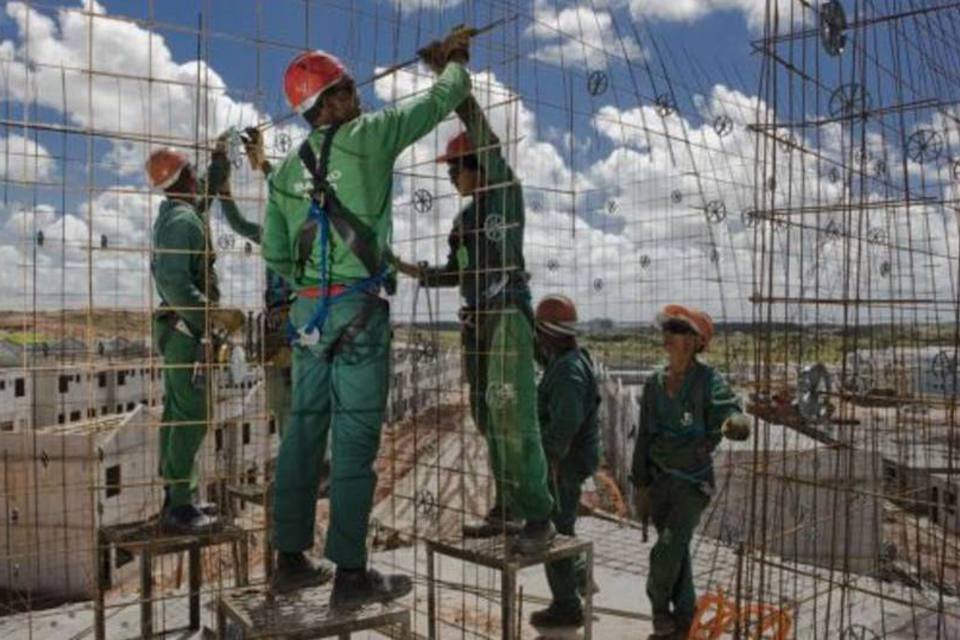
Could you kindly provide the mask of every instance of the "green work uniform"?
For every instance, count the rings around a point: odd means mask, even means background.
[[[597,412],[599,394],[591,360],[586,350],[574,347],[547,363],[544,374],[537,388],[539,421],[542,432],[543,448],[552,471],[553,481],[553,493],[556,505],[552,518],[559,534],[575,535],[575,524],[583,482],[595,472],[599,464],[600,446]],[[567,558],[549,563],[545,567],[555,606],[561,610],[580,611],[581,603],[577,587],[582,580],[582,559]]]
[[[274,545],[279,551],[293,553],[308,549],[313,542],[319,468],[324,455],[328,431],[332,429],[330,491],[331,513],[324,554],[338,566],[349,569],[365,567],[367,527],[376,481],[373,465],[379,447],[380,433],[389,385],[390,328],[388,303],[369,293],[356,292],[336,299],[331,305],[317,344],[296,343],[293,355],[293,399],[289,425],[283,437],[278,458],[274,506]],[[392,231],[393,166],[397,155],[440,123],[470,92],[469,74],[460,64],[450,63],[429,90],[399,105],[363,115],[341,125],[333,137],[326,177],[343,206],[371,231],[377,253],[382,257],[388,249]],[[298,260],[301,231],[308,219],[313,187],[312,175],[294,150],[271,175],[262,251],[269,267],[281,275],[298,291],[320,284],[321,259],[316,243],[308,260]],[[333,228],[326,267],[329,284],[353,284],[372,276]],[[304,327],[314,310],[317,301],[301,296],[294,304],[290,316],[295,327]],[[364,310],[370,312],[364,325],[344,345],[337,342],[347,326]],[[313,130],[307,139],[319,159],[325,128]]]
[[[206,327],[206,308],[219,302],[220,294],[214,263],[216,257],[209,244],[209,231],[205,211],[226,175],[222,165],[215,160],[210,169],[207,180],[199,180],[196,205],[170,197],[162,202],[153,228],[151,272],[162,304],[154,315],[154,344],[164,361],[164,407],[160,432],[159,454],[160,472],[164,480],[168,508],[189,504],[197,482],[194,465],[196,454],[206,433],[208,392],[208,375],[193,376],[201,339]]]
[[[459,286],[465,307],[461,310],[462,337],[472,417],[487,440],[495,487],[495,507],[505,506],[512,515],[534,521],[548,518],[552,508],[536,413],[532,311],[523,254],[525,211],[521,185],[503,157],[498,140],[481,114],[461,113],[487,184],[457,216],[448,239],[449,254],[445,265],[427,269],[420,282],[427,287]]]
[[[637,486],[647,488],[650,498],[650,514],[657,531],[657,540],[651,550],[647,590],[654,614],[669,613],[672,604],[674,619],[686,623],[693,619],[696,603],[689,546],[696,527],[713,491],[714,480],[712,454],[722,438],[721,426],[729,416],[740,411],[739,401],[722,376],[709,366],[696,361],[686,374],[676,397],[669,397],[665,388],[666,370],[658,371],[647,380],[643,389],[638,436],[633,458],[632,477]]]

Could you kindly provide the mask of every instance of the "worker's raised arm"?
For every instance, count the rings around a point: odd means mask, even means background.
[[[464,124],[476,151],[477,159],[480,166],[486,174],[488,185],[493,187],[514,181],[515,177],[504,157],[499,138],[495,134],[485,114],[474,96],[470,93],[455,110]]]
[[[374,142],[379,146],[379,150],[394,158],[406,148],[432,130],[451,113],[468,94],[471,86],[469,74],[463,64],[450,61],[431,87],[424,93],[365,117],[365,131],[369,133],[366,139]]]

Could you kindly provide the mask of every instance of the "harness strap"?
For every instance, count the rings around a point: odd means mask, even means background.
[[[318,201],[326,213],[327,219],[349,250],[359,259],[370,276],[374,276],[382,271],[382,259],[375,246],[375,235],[370,227],[365,224],[340,201],[335,191],[326,179],[332,141],[340,125],[333,125],[326,130],[321,149],[319,161],[307,139],[299,148],[298,154],[302,162],[310,172],[314,181],[313,200]]]

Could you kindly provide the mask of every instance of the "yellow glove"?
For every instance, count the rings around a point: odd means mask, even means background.
[[[742,413],[735,413],[728,417],[723,424],[721,428],[723,436],[730,440],[741,441],[747,440],[750,436],[751,430],[751,421],[749,417]]]
[[[229,309],[217,308],[210,311],[210,321],[213,329],[221,331],[227,335],[232,334],[243,326],[245,317],[242,311],[238,309]]]

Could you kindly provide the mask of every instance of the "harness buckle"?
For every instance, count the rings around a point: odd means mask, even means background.
[[[301,328],[297,330],[297,342],[302,346],[308,347],[318,344],[320,340],[320,332],[315,326],[308,329]]]

